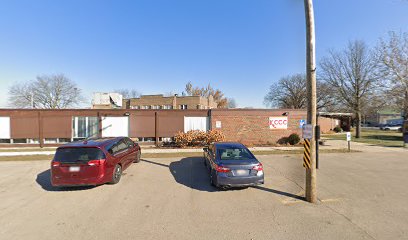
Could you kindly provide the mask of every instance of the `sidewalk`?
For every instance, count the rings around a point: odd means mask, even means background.
[[[408,152],[408,149],[392,147],[385,147],[363,143],[351,142],[351,150],[365,152]],[[203,152],[202,148],[198,148],[178,149],[171,149],[148,147],[141,146],[142,148],[142,153],[158,153],[156,154],[165,153],[192,153]],[[320,145],[318,149],[325,150],[344,150],[348,148],[347,141],[343,140],[338,140],[324,139],[324,145]],[[53,155],[56,151],[53,149],[49,151],[20,151],[16,148],[12,148],[16,151],[4,152],[0,152],[0,156],[14,156],[37,155]],[[304,148],[301,146],[296,146],[294,147],[250,147],[249,149],[254,152],[271,151],[288,151],[288,152],[296,150],[298,151]]]
[[[408,149],[401,147],[387,147],[365,143],[353,142],[352,140],[350,149],[353,150],[364,152],[376,152],[380,153],[385,152],[407,152],[408,154]],[[324,146],[320,146],[320,149],[347,149],[348,147],[347,141],[343,140],[323,139],[321,139],[325,141],[325,145]]]

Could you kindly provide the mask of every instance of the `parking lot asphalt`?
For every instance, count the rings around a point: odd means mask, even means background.
[[[211,186],[202,158],[182,158],[144,159],[127,169],[119,184],[69,189],[59,189],[51,187],[49,180],[49,161],[13,162],[0,162],[0,239],[205,239],[408,239],[408,189],[406,185],[408,181],[408,152],[375,152],[322,154],[318,176],[318,186],[319,204],[310,204],[303,201],[305,177],[300,155],[280,155],[258,156],[265,168],[265,185],[258,187],[220,191]]]

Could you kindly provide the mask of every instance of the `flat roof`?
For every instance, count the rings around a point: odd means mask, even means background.
[[[318,112],[318,114],[316,115],[321,116],[334,116],[332,117],[339,116],[353,116],[353,113],[348,113],[332,112]]]

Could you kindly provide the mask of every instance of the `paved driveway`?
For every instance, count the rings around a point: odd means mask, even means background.
[[[302,200],[304,181],[304,170],[301,166],[301,155],[282,155],[258,156],[265,166],[266,184],[260,187],[225,191],[218,191],[209,185],[209,179],[201,158],[144,159],[142,162],[129,167],[118,185],[107,185],[91,188],[81,188],[64,191],[52,188],[49,182],[49,163],[45,161],[21,162],[0,162],[0,239],[205,239],[408,239],[408,187],[408,152],[389,152],[336,154],[323,154],[318,175],[318,192],[321,203],[316,205],[307,203]]]

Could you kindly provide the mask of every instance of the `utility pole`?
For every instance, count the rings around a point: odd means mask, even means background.
[[[312,139],[310,139],[310,168],[306,168],[306,200],[311,203],[317,203],[316,174],[316,134],[316,118],[317,110],[316,97],[316,71],[315,48],[315,32],[314,19],[313,4],[312,0],[304,0],[305,13],[306,23],[306,63],[307,85],[307,124],[312,124]]]

